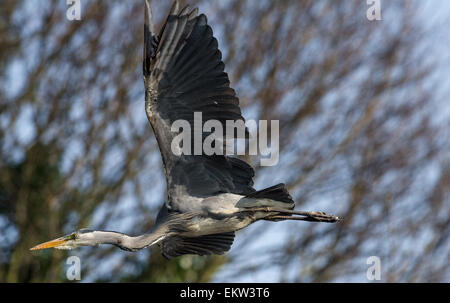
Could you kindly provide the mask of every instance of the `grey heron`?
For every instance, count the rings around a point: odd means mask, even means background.
[[[80,230],[66,236],[35,246],[30,250],[37,250],[47,248],[68,249],[99,244],[111,244],[128,251],[135,251],[157,244],[161,247],[163,256],[171,258],[186,254],[206,255],[211,254],[222,254],[229,250],[234,240],[235,232],[258,220],[278,221],[289,220],[299,220],[317,222],[338,222],[340,218],[320,212],[310,212],[294,210],[294,203],[284,184],[279,184],[257,191],[253,187],[254,169],[244,161],[228,155],[189,155],[185,154],[177,155],[172,152],[171,145],[176,133],[171,130],[171,124],[178,119],[184,119],[192,123],[194,112],[201,112],[206,119],[214,119],[223,123],[227,120],[240,120],[244,121],[235,92],[231,87],[217,42],[204,14],[199,14],[197,9],[190,10],[188,6],[181,9],[177,0],[173,3],[169,14],[158,35],[155,34],[152,22],[152,15],[149,3],[145,0],[143,73],[145,88],[145,111],[156,137],[162,157],[167,186],[168,198],[159,211],[154,225],[148,233],[136,236],[131,236],[118,232],[94,230]]]

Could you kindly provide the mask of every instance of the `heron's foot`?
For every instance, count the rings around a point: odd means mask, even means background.
[[[323,222],[334,223],[342,220],[342,219],[336,216],[327,214],[323,212],[309,212],[309,213],[305,215],[308,220],[307,221]]]

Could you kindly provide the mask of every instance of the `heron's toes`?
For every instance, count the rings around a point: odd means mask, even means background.
[[[323,212],[312,212],[312,217],[319,221],[324,222],[335,222],[340,221],[340,218],[336,216],[333,215],[329,215]]]

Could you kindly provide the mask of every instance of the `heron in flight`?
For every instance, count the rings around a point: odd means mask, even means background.
[[[167,186],[168,198],[159,211],[154,225],[148,233],[136,236],[130,236],[119,232],[82,229],[66,236],[35,246],[31,250],[50,248],[65,249],[102,244],[111,244],[128,251],[135,251],[158,244],[167,259],[186,254],[206,255],[211,254],[222,254],[229,250],[235,237],[235,232],[258,220],[278,221],[287,220],[298,220],[330,223],[339,221],[338,217],[320,212],[308,212],[294,210],[294,203],[284,184],[278,184],[258,191],[253,188],[254,169],[239,158],[223,155],[201,155],[174,154],[171,149],[171,143],[177,133],[171,131],[171,124],[178,119],[183,119],[193,123],[194,112],[201,112],[204,119],[215,119],[224,124],[228,120],[243,120],[239,106],[239,101],[230,85],[216,40],[204,14],[198,14],[198,9],[190,10],[188,6],[180,9],[178,1],[174,2],[167,18],[158,35],[154,31],[149,2],[145,0],[144,45],[143,70],[145,89],[145,110],[157,140],[162,157]]]

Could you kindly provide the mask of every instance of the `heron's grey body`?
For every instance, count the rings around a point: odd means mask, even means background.
[[[263,201],[265,206],[272,206],[279,205],[280,202],[268,199],[264,200],[252,199],[239,195],[226,193],[206,198],[198,202],[199,207],[195,209],[190,209],[179,214],[191,214],[195,215],[191,217],[183,223],[187,230],[180,235],[192,237],[210,234],[232,232],[239,230],[247,226],[257,220],[262,219],[273,214],[273,212],[263,211],[258,211],[253,207],[244,207],[247,205],[261,204]],[[292,209],[294,204],[284,203],[285,209]],[[180,220],[183,220],[183,216],[180,216]],[[161,218],[164,223],[165,217]],[[175,214],[173,218],[178,218]]]
[[[158,35],[154,33],[149,2],[145,0],[144,49],[143,71],[145,87],[145,110],[157,140],[162,157],[167,184],[168,199],[159,212],[154,227],[146,234],[134,237],[116,232],[82,230],[65,237],[42,244],[32,249],[39,249],[52,247],[68,249],[83,245],[112,244],[124,249],[134,251],[157,243],[161,246],[163,255],[169,258],[185,254],[220,254],[229,250],[233,242],[235,232],[258,220],[297,220],[329,222],[336,222],[339,218],[318,212],[293,211],[294,203],[283,183],[258,191],[253,188],[254,171],[252,167],[240,159],[223,155],[209,155],[202,153],[195,155],[180,154],[172,152],[171,142],[178,133],[171,130],[172,124],[181,118],[193,126],[194,112],[201,112],[203,120],[216,120],[225,125],[225,121],[244,121],[235,92],[231,87],[217,43],[209,26],[205,14],[198,15],[197,9],[191,10],[187,7],[180,9],[177,0],[173,4],[167,19]],[[202,132],[202,139],[211,133]]]

